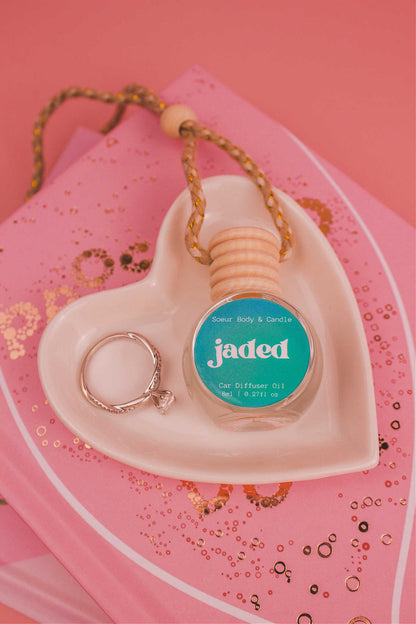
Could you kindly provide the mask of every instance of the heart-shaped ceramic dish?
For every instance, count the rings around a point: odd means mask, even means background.
[[[367,469],[378,464],[378,445],[375,403],[369,354],[358,308],[351,287],[339,261],[324,235],[296,202],[282,192],[275,190],[293,229],[296,242],[292,258],[280,266],[283,297],[302,311],[317,331],[323,351],[323,378],[318,392],[311,406],[298,422],[275,431],[232,432],[219,429],[188,395],[182,373],[182,353],[187,336],[204,311],[210,306],[208,269],[191,259],[184,245],[184,231],[191,209],[188,191],[184,191],[172,205],[161,227],[152,268],[146,278],[132,285],[87,296],[68,305],[50,322],[41,339],[38,356],[39,373],[45,393],[55,413],[72,432],[94,448],[119,461],[160,475],[203,482],[260,483],[310,479]],[[82,360],[93,345],[109,334],[129,331],[142,334],[159,349],[162,357],[162,387],[173,391],[177,400],[165,415],[161,413],[149,401],[124,414],[113,414],[90,404],[81,392],[80,371]],[[255,225],[274,230],[257,188],[246,178],[235,176],[218,176],[204,181],[203,186],[208,206],[201,237],[203,247],[216,231],[237,225]],[[91,373],[91,382],[98,393],[105,393],[109,401],[119,401],[140,394],[152,373],[148,356],[127,341],[119,341],[103,349]]]

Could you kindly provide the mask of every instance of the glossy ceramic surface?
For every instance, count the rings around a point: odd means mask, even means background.
[[[151,270],[145,279],[132,285],[87,296],[70,304],[54,317],[43,334],[38,353],[39,372],[44,390],[54,411],[72,432],[94,448],[119,461],[161,475],[204,482],[257,483],[311,479],[372,468],[379,461],[375,404],[369,354],[358,308],[350,284],[332,248],[314,223],[291,197],[276,191],[294,230],[296,244],[292,258],[281,265],[282,296],[302,311],[314,327],[319,337],[323,353],[323,378],[318,392],[308,411],[295,424],[270,432],[230,432],[219,429],[189,397],[182,375],[182,352],[189,331],[210,304],[208,269],[194,261],[185,249],[184,232],[190,209],[189,193],[185,190],[172,205],[162,225]],[[81,392],[79,377],[82,360],[91,346],[108,334],[126,331],[138,332],[155,344],[162,356],[162,388],[174,391],[176,400],[165,416],[148,402],[125,414],[113,414],[89,404]],[[236,225],[256,225],[273,230],[273,226],[255,186],[247,179],[237,176],[218,176],[204,181],[208,209],[200,240],[204,246],[216,231]],[[129,399],[144,388],[152,371],[145,353],[126,342],[119,342],[102,349],[91,372],[90,383],[111,402]]]

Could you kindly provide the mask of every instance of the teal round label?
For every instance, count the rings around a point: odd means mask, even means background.
[[[232,300],[211,310],[201,323],[194,341],[193,353],[196,369],[204,385],[218,398],[233,405],[252,408],[269,406],[283,400],[294,392],[302,382],[308,370],[311,354],[310,340],[304,326],[293,312],[273,300],[247,297]]]

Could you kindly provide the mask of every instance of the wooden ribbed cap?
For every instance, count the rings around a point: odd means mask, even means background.
[[[210,266],[211,299],[216,302],[226,296],[242,291],[257,291],[280,296],[279,260],[280,244],[279,239],[267,230],[255,227],[237,227],[220,232],[211,239],[208,249],[213,260]]]

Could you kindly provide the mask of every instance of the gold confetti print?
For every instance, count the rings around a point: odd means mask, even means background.
[[[24,344],[25,340],[34,334],[41,320],[41,316],[39,311],[34,305],[29,302],[20,302],[13,305],[5,311],[0,311],[0,332],[5,340],[10,354],[10,359],[14,360],[25,355],[26,351]]]
[[[330,232],[330,228],[333,222],[333,216],[331,211],[326,204],[315,198],[305,197],[301,198],[297,198],[296,200],[299,205],[308,210],[315,212],[318,216],[320,220],[318,225],[321,231],[326,235]]]
[[[77,296],[69,285],[63,285],[55,289],[49,290],[43,290],[43,295],[45,300],[45,304],[47,321],[48,322],[66,305],[71,302],[77,299]],[[59,300],[64,297],[64,302],[59,306]]]
[[[100,286],[114,273],[114,261],[108,254],[106,250],[99,248],[91,248],[93,249],[86,250],[76,257],[72,265],[73,270],[73,274],[76,280],[80,285],[92,288]],[[89,264],[91,268],[95,269],[97,262],[101,271],[98,275],[89,277],[85,272]]]
[[[134,244],[130,245],[126,251],[121,254],[120,259],[120,264],[123,270],[138,273],[145,271],[151,267],[151,260],[144,258],[140,258],[139,254],[147,252],[149,248],[149,243],[136,241]]]
[[[260,505],[264,507],[272,507],[276,506],[285,500],[293,483],[289,482],[287,483],[281,483],[277,491],[271,495],[266,496],[260,495],[254,485],[244,485],[243,488],[248,500],[258,506]]]
[[[228,501],[233,490],[233,486],[229,484],[224,484],[220,485],[217,495],[208,500],[203,498],[198,489],[193,482],[183,481],[183,485],[189,490],[188,497],[201,518],[222,508]]]

